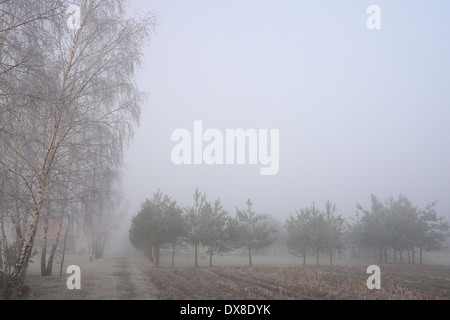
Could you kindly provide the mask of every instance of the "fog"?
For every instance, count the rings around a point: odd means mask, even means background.
[[[106,1],[44,0],[31,3],[3,1],[0,14],[0,299],[207,299],[448,299],[450,191],[450,26],[448,1],[348,1],[300,1],[246,0],[132,1],[128,2]],[[187,306],[179,314],[196,314],[203,309]],[[379,291],[381,268],[372,261],[383,267],[383,291]],[[65,265],[71,276],[64,282]]]
[[[242,300],[267,299],[449,299],[448,278],[450,263],[450,165],[450,26],[448,1],[353,1],[233,0],[145,1],[17,0],[0,3],[0,300],[21,299]],[[170,312],[212,315],[215,310],[188,304]]]
[[[219,197],[233,216],[236,206],[243,207],[248,198],[252,199],[256,212],[269,213],[283,220],[293,210],[314,203],[321,205],[329,199],[337,205],[338,213],[346,217],[354,215],[356,202],[368,207],[372,192],[381,198],[405,194],[420,208],[437,199],[438,214],[449,216],[450,162],[450,112],[449,108],[450,62],[448,3],[444,1],[433,2],[377,1],[381,9],[381,30],[369,30],[366,25],[368,1],[322,2],[288,1],[281,4],[270,1],[133,1],[136,10],[153,10],[158,13],[160,25],[144,53],[144,66],[140,72],[139,87],[149,95],[134,141],[125,153],[127,166],[124,182],[129,216],[134,215],[142,202],[160,188],[183,206],[191,204],[193,192],[197,186],[211,201]],[[175,165],[171,160],[171,152],[176,143],[171,141],[171,133],[180,127],[193,132],[194,121],[203,121],[204,129],[280,129],[280,161],[278,175],[260,176],[258,165]]]

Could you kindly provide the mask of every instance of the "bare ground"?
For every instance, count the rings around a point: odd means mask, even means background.
[[[66,284],[67,274],[43,278],[39,276],[37,266],[30,268],[27,279],[27,284],[31,289],[31,294],[27,299],[39,299],[128,300],[153,300],[157,299],[170,300],[201,300],[205,299],[216,300],[240,300],[251,299],[255,300],[322,299],[344,299],[348,300],[369,299],[439,299],[450,300],[450,266],[436,265],[409,265],[389,264],[381,265],[381,290],[368,290],[366,286],[367,275],[366,270],[367,266],[303,266],[299,265],[277,266],[246,266],[202,267],[154,268],[142,257],[138,255],[108,257],[91,262],[85,257],[73,257],[71,263],[79,265],[81,269],[81,290],[68,290]]]
[[[151,281],[157,289],[157,295],[159,299],[189,299],[196,300],[205,299],[222,300],[245,299],[284,299],[348,299],[352,300],[371,299],[450,299],[450,268],[439,266],[412,266],[402,267],[387,265],[382,267],[382,290],[368,290],[366,284],[367,276],[365,267],[321,266],[275,267],[235,267],[164,269],[149,269],[147,273]]]

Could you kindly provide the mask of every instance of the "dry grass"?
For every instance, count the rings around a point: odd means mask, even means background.
[[[391,264],[381,265],[381,290],[367,290],[366,281],[369,276],[366,272],[367,266],[304,266],[295,265],[281,266],[264,266],[246,267],[242,266],[208,267],[153,268],[141,255],[108,257],[90,263],[87,257],[71,256],[68,264],[76,264],[81,267],[82,290],[68,290],[66,286],[67,275],[43,278],[39,276],[39,270],[37,264],[30,268],[27,281],[32,291],[31,299],[87,299],[91,300],[140,299],[177,299],[200,300],[204,299],[221,300],[298,300],[302,299],[351,300],[381,300],[450,299],[450,267],[433,265],[398,265]]]

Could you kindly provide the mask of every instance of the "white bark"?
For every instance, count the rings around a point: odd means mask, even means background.
[[[5,231],[4,214],[2,208],[2,204],[0,201],[0,255],[2,263],[0,266],[0,271],[5,273],[6,275],[7,267],[7,251],[6,253],[7,247],[7,241]]]

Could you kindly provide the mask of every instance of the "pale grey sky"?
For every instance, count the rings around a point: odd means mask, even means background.
[[[450,1],[351,1],[195,0],[131,1],[133,9],[141,11],[153,10],[159,14],[160,26],[145,51],[144,64],[139,77],[139,87],[149,95],[135,140],[126,152],[127,167],[124,184],[129,206],[129,216],[135,214],[141,202],[159,188],[183,205],[190,205],[195,187],[208,194],[210,201],[220,197],[230,213],[234,215],[236,206],[244,207],[247,197],[253,201],[257,212],[265,212],[283,218],[295,209],[316,203],[321,206],[328,198],[337,205],[338,213],[347,216],[354,215],[356,202],[368,207],[371,192],[382,198],[405,193],[418,207],[437,199],[439,214],[450,215],[450,21]],[[192,131],[195,120],[203,121],[204,128],[231,129],[280,129],[280,170],[276,176],[260,176],[260,166],[174,166],[170,157],[173,145],[170,134],[179,127]],[[373,3],[381,7],[381,30],[367,30],[367,7]]]

